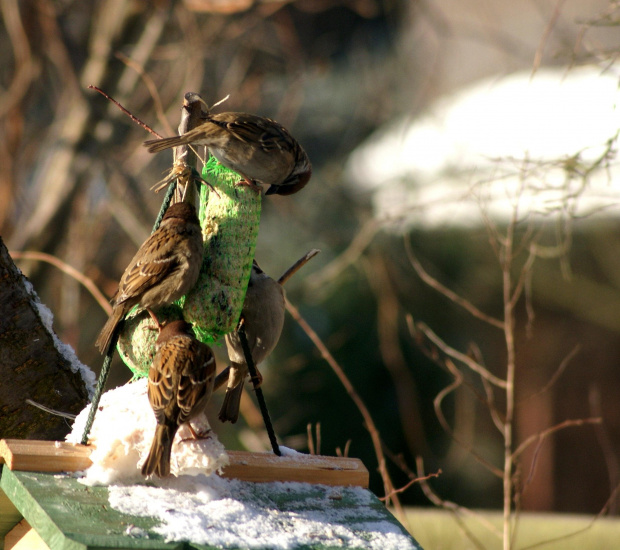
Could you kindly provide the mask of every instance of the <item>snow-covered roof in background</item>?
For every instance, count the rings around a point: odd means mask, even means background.
[[[358,190],[370,192],[377,217],[398,220],[396,225],[433,227],[448,224],[467,226],[479,225],[482,221],[480,206],[495,220],[504,221],[511,217],[516,198],[520,195],[519,211],[548,214],[562,206],[573,208],[576,215],[590,215],[601,210],[617,215],[620,202],[620,185],[617,181],[618,168],[613,158],[591,173],[584,189],[582,176],[569,177],[564,165],[555,161],[579,155],[578,170],[604,155],[620,128],[620,119],[618,77],[615,70],[602,71],[598,68],[583,67],[570,70],[541,69],[533,76],[529,71],[485,79],[436,102],[424,115],[414,120],[401,120],[379,131],[351,155],[346,170],[348,182]]]

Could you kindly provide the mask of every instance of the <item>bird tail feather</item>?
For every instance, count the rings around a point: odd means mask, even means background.
[[[114,332],[117,326],[120,322],[125,312],[123,307],[115,307],[101,331],[95,344],[101,353],[105,353],[108,349]]]
[[[146,476],[154,474],[161,478],[170,475],[170,462],[172,445],[178,426],[169,424],[158,424],[155,433],[150,451],[148,456],[142,467],[142,474]]]
[[[226,389],[225,397],[218,415],[218,418],[223,422],[229,421],[234,424],[238,420],[240,403],[242,393],[244,384],[243,381],[235,387]]]

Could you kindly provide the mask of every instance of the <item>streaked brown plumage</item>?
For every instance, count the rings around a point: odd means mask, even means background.
[[[166,212],[159,228],[143,244],[130,262],[120,280],[118,289],[112,299],[113,311],[96,341],[96,345],[103,354],[107,350],[115,329],[127,313],[137,304],[147,309],[155,308],[172,302],[184,295],[194,286],[198,277],[203,258],[203,244],[201,230],[194,206],[184,202],[180,202],[170,206]]]
[[[148,380],[148,398],[157,420],[157,425],[152,445],[148,456],[142,468],[142,474],[146,476],[153,474],[162,477],[170,475],[170,463],[172,444],[176,433],[179,427],[204,411],[212,393],[215,374],[215,359],[211,349],[196,339],[190,324],[184,321],[172,321],[163,326],[156,343],[156,353],[149,371]]]
[[[145,141],[145,145],[152,154],[168,148],[189,144],[207,146],[212,154],[220,163],[241,175],[249,185],[260,184],[270,185],[266,194],[290,195],[302,189],[310,179],[312,171],[311,164],[303,148],[282,125],[268,118],[245,113],[226,112],[217,114],[207,114],[205,122],[181,136]]]
[[[284,290],[281,285],[263,272],[255,261],[252,269],[249,283],[241,314],[249,346],[255,366],[265,360],[275,347],[280,337],[283,327],[285,311]],[[245,378],[248,374],[248,369],[238,333],[234,331],[225,337],[229,358],[231,362],[225,397],[218,416],[222,422],[229,421],[234,424],[238,419],[240,402]]]

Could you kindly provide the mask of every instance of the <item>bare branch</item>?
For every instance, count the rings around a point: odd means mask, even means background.
[[[500,434],[504,434],[504,423],[496,406],[495,401],[494,389],[485,378],[481,378],[482,383],[486,394],[486,404],[490,415],[494,423]],[[469,348],[470,348],[470,352],[476,361],[485,367],[479,347],[473,343],[470,343]]]
[[[107,99],[113,103],[125,114],[133,121],[153,135],[157,138],[161,138],[162,136],[156,132],[149,126],[145,123],[136,117],[118,102],[107,94],[102,90],[98,87],[93,85],[89,85],[88,88],[96,91],[102,95]]]
[[[309,452],[310,455],[314,455],[317,454],[315,449],[314,440],[312,432],[312,424],[313,423],[309,422],[306,427],[307,435],[307,441]]]
[[[451,360],[447,359],[445,363],[447,367],[455,378],[454,382],[446,387],[438,393],[433,402],[436,415],[443,429],[449,434],[452,439],[472,456],[484,467],[493,474],[501,479],[503,475],[502,470],[493,465],[476,452],[472,445],[460,440],[454,433],[444,415],[441,407],[443,399],[462,385],[463,380],[463,376]]]
[[[582,528],[561,536],[548,539],[522,548],[519,550],[528,550],[556,542],[561,540],[565,540],[575,536],[590,529],[599,518],[606,514],[611,502],[615,500],[620,490],[620,483],[612,492],[610,496],[597,515],[593,517],[589,524]]]
[[[461,517],[464,516],[472,518],[478,522],[491,533],[501,540],[502,535],[493,524],[481,515],[467,508],[461,506],[451,501],[444,500],[435,493],[430,486],[425,478],[423,461],[421,457],[417,457],[416,460],[418,478],[420,478],[420,485],[425,495],[431,502],[437,506],[448,510],[452,513],[460,528],[463,532],[477,548],[484,550],[486,548],[481,543],[466,526]]]
[[[503,322],[490,316],[481,311],[470,302],[446,287],[425,271],[423,267],[413,252],[410,241],[410,236],[404,238],[406,252],[413,267],[420,278],[429,286],[437,291],[456,304],[463,308],[475,317],[503,331]]]
[[[425,323],[417,322],[414,326],[419,330],[445,354],[462,363],[497,387],[506,388],[506,381],[499,378],[494,375],[481,365],[465,354],[456,350],[448,345],[431,330]]]
[[[485,395],[481,394],[475,386],[462,376],[462,385],[468,389],[479,401],[487,407],[500,433],[503,433],[504,427],[503,422],[495,405],[493,391],[492,387],[486,379],[482,376],[481,380],[485,389]],[[432,361],[442,368],[453,374],[452,370],[454,367],[461,377],[462,375],[461,371],[457,369],[453,362],[448,358],[439,354],[435,345],[430,350],[420,344],[423,337],[418,337],[419,332],[416,327],[411,314],[406,314],[406,320],[410,333],[416,340],[422,352]],[[474,344],[470,343],[470,348],[471,354],[475,361],[484,366],[482,362],[481,356]]]
[[[298,260],[283,273],[279,278],[277,282],[281,285],[285,284],[293,275],[311,259],[317,255],[321,251],[318,249],[312,249],[303,256],[303,257]]]
[[[83,285],[91,294],[106,313],[107,315],[111,314],[112,308],[109,302],[91,279],[80,272],[65,262],[54,256],[45,253],[32,251],[11,251],[10,255],[15,259],[38,261],[42,261],[50,264],[56,267]]]
[[[549,380],[544,387],[530,395],[519,401],[521,403],[527,402],[533,398],[549,391],[551,388],[557,381],[563,373],[570,362],[578,353],[582,347],[580,345],[576,345],[564,358],[552,376]]]
[[[153,100],[155,110],[157,118],[165,127],[171,136],[174,132],[166,117],[162,102],[156,85],[152,78],[146,72],[143,66],[121,52],[116,52],[115,56],[129,67],[136,71],[146,86]]]
[[[317,289],[322,287],[335,278],[358,259],[373,239],[380,228],[380,224],[375,220],[369,220],[356,235],[347,249],[319,271],[306,278],[306,284],[312,289]]]
[[[427,481],[429,479],[438,477],[443,473],[440,468],[436,473],[432,473],[422,477],[417,477],[411,480],[405,485],[399,489],[395,489],[391,495],[387,495],[378,499],[384,502],[389,498],[395,494],[404,492],[415,483],[419,483],[423,481]]]
[[[532,72],[530,78],[533,78],[541,63],[542,57],[546,44],[557,21],[561,12],[562,6],[565,2],[565,0],[558,0],[551,17],[544,31],[542,36],[534,58]]]
[[[381,475],[384,487],[385,494],[389,495],[393,493],[394,487],[388,472],[385,457],[383,453],[379,432],[369,411],[365,404],[338,363],[317,334],[304,319],[296,308],[286,298],[286,308],[302,329],[308,336],[335,373],[358,409],[364,420],[365,426],[369,433],[378,462],[379,471]],[[391,500],[397,513],[401,518],[405,517],[403,510],[397,495],[394,494],[388,499]]]
[[[618,485],[620,478],[620,468],[618,462],[618,457],[615,452],[608,428],[604,422],[600,422],[602,423],[594,428],[606,463],[610,485],[610,489]],[[598,385],[592,384],[589,389],[588,396],[591,414],[595,417],[603,417],[603,409],[601,401],[601,393]],[[610,500],[610,515],[617,515],[618,505],[617,499]]]
[[[513,454],[513,459],[517,459],[521,453],[522,453],[531,445],[545,439],[556,432],[569,427],[578,427],[593,424],[601,424],[602,420],[599,416],[596,418],[588,418],[582,419],[566,420],[539,433],[529,437],[519,445]]]

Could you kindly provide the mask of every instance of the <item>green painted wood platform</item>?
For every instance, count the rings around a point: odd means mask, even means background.
[[[109,506],[108,487],[86,487],[69,474],[12,471],[5,464],[2,468],[0,482],[0,542],[23,516],[51,550],[120,549],[189,549],[204,550],[223,547],[185,542],[167,542],[153,530],[159,523],[153,518],[125,515]],[[238,500],[251,500],[254,505],[276,508],[285,524],[287,516],[309,513],[318,506],[334,508],[333,520],[326,528],[326,532],[340,523],[352,530],[358,529],[361,540],[370,540],[372,534],[363,532],[385,522],[409,543],[411,549],[421,549],[417,543],[385,508],[382,503],[367,490],[369,497],[363,505],[347,497],[347,491],[342,491],[340,497],[331,502],[316,498],[321,486],[307,484],[307,493],[291,495],[283,484],[270,484],[269,490],[262,483],[250,483],[249,487],[257,487],[238,496]],[[316,544],[296,546],[300,549],[355,548],[357,546],[325,545],[319,539]],[[229,548],[242,548],[242,546],[229,546]]]

